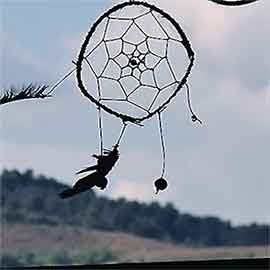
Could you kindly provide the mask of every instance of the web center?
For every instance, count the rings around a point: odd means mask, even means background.
[[[137,67],[139,65],[140,61],[138,58],[134,57],[132,57],[129,61],[130,66],[133,68]]]

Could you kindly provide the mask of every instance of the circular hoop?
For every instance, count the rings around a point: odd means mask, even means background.
[[[234,1],[224,0],[208,0],[208,1],[218,4],[226,6],[240,6],[250,4],[255,2],[259,0],[238,0]]]
[[[125,122],[129,121],[135,123],[139,123],[151,117],[155,114],[165,109],[170,102],[187,82],[187,79],[191,72],[191,70],[194,64],[195,56],[194,52],[191,47],[190,43],[182,29],[178,23],[167,13],[155,6],[145,2],[137,1],[129,1],[131,2],[126,2],[116,5],[100,16],[90,29],[81,47],[78,57],[76,73],[77,78],[78,86],[83,95],[89,99],[92,102],[105,111],[121,119]],[[179,34],[182,39],[182,43],[186,51],[188,57],[190,61],[185,73],[178,85],[176,89],[169,97],[166,101],[153,111],[147,115],[142,117],[137,118],[132,116],[123,114],[116,111],[103,104],[90,94],[85,87],[82,80],[82,64],[84,59],[85,59],[84,55],[88,44],[89,44],[90,39],[96,30],[97,26],[106,18],[113,13],[128,6],[142,6],[154,11],[158,13],[162,16],[169,20],[170,22],[175,28]]]

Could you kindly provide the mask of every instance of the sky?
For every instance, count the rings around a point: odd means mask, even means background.
[[[269,16],[270,2],[265,0],[243,7],[234,8],[218,6],[205,0],[149,0],[148,2],[162,8],[177,20],[189,39],[195,52],[195,65],[188,80],[191,92],[193,109],[198,117],[203,121],[203,125],[191,121],[187,105],[186,95],[183,91],[170,103],[166,111],[162,114],[167,156],[165,177],[169,184],[168,189],[155,196],[152,182],[160,176],[162,159],[157,117],[152,118],[143,123],[143,127],[129,125],[120,146],[120,159],[108,177],[110,181],[106,190],[102,191],[96,190],[99,195],[115,198],[123,197],[146,202],[157,201],[162,204],[172,202],[180,212],[203,216],[215,215],[234,224],[241,224],[270,222],[269,192],[270,188],[269,174],[270,130],[270,58],[269,54],[270,42]],[[90,155],[99,151],[97,111],[94,105],[82,95],[77,86],[75,73],[54,90],[53,97],[45,100],[24,101],[1,106],[0,111],[0,169],[16,169],[23,171],[29,168],[33,169],[36,175],[42,174],[71,185],[76,181],[75,171],[95,162]],[[0,38],[1,50],[0,81],[2,90],[11,85],[19,86],[31,82],[53,84],[74,67],[71,61],[76,61],[82,42],[91,25],[101,14],[119,1],[102,0],[58,1],[43,0],[37,1],[26,0],[16,1],[0,1],[1,13],[1,33]],[[104,143],[106,148],[110,148],[116,141],[121,125],[119,120],[105,113],[104,118]],[[183,53],[173,56],[182,63]]]

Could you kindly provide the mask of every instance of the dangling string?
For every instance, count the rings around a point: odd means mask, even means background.
[[[166,153],[164,139],[163,130],[162,125],[161,112],[158,112],[159,131],[160,135],[162,151],[162,169],[161,178],[163,178],[165,172],[166,164]]]
[[[123,122],[123,126],[119,137],[116,144],[118,146],[120,143],[126,129],[127,125],[127,123]]]
[[[74,68],[67,73],[66,75],[55,83],[47,94],[50,95],[59,85],[73,73],[77,68],[76,66],[75,68]]]
[[[192,115],[191,118],[193,122],[194,122],[198,121],[201,125],[202,123],[202,122],[195,114],[192,109],[191,102],[190,94],[190,90],[188,85],[187,83],[185,84],[187,91],[187,100],[189,109]]]
[[[100,148],[100,155],[103,155],[103,135],[102,120],[102,114],[101,109],[102,108],[98,107],[98,126],[99,132]]]

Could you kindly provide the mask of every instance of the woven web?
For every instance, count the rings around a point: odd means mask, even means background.
[[[82,47],[78,62],[78,70],[77,75],[79,87],[83,93],[100,107],[124,120],[130,120],[129,116],[134,119],[144,120],[163,110],[185,83],[193,64],[194,54],[186,38],[179,25],[167,14],[159,13],[157,8],[149,4],[141,2],[129,2],[117,6],[102,16],[90,31]],[[79,73],[83,78],[84,84],[87,85],[87,90],[80,83]],[[134,9],[134,5],[140,6]],[[123,9],[124,5],[129,7]],[[178,29],[173,25],[177,24]]]
[[[96,77],[97,81],[98,97],[98,101],[105,101],[126,102],[147,113],[151,112],[155,106],[161,94],[170,88],[175,88],[179,83],[168,57],[169,41],[170,39],[180,44],[179,40],[170,38],[165,31],[163,31],[160,24],[160,28],[164,33],[164,37],[149,37],[140,24],[139,19],[144,17],[150,15],[159,23],[152,11],[150,11],[131,19],[108,17],[106,24],[103,39],[93,50],[86,55],[85,59],[89,67]],[[120,22],[125,21],[125,29],[119,38],[113,38],[108,31],[111,27],[111,23],[116,21]],[[107,59],[103,65],[96,69],[91,62],[91,56],[98,53],[99,48],[105,53]],[[112,91],[106,91],[102,86],[105,82],[116,90],[113,94],[119,96],[118,98],[106,97]],[[170,77],[170,80],[165,81],[158,77],[161,68],[165,69],[166,75]],[[144,94],[147,90],[149,100],[143,103],[139,96]],[[115,45],[119,48],[110,48]],[[112,80],[111,84],[106,80]]]

